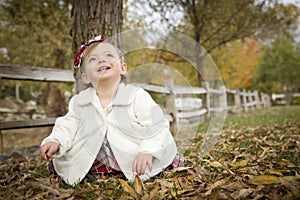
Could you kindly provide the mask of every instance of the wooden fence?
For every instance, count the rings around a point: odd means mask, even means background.
[[[172,80],[167,80],[163,86],[149,84],[131,83],[143,88],[148,91],[162,94],[166,96],[165,104],[162,106],[171,124],[171,131],[175,132],[176,128],[178,122],[191,122],[203,120],[218,112],[239,112],[251,110],[262,107],[267,107],[271,105],[271,100],[269,96],[255,91],[254,92],[243,90],[231,90],[224,87],[223,88],[213,89],[208,87],[204,88],[198,87],[176,86]],[[73,72],[70,70],[63,70],[46,68],[28,67],[9,65],[0,64],[0,79],[23,80],[50,82],[74,82]],[[50,126],[54,125],[56,118],[46,118],[44,119],[30,119],[14,121],[0,121],[0,140],[1,152],[3,148],[2,130]]]
[[[271,96],[272,104],[275,105],[285,105],[287,104],[286,97],[287,95],[282,93],[280,94],[273,93]],[[291,103],[295,98],[299,98],[300,97],[300,93],[293,93],[292,95],[291,93],[290,101],[292,101],[288,103]]]
[[[203,119],[208,118],[215,113],[220,112],[226,112],[233,113],[246,112],[250,110],[254,110],[258,108],[267,107],[271,106],[271,99],[268,94],[260,93],[257,91],[251,91],[236,89],[234,90],[225,88],[225,87],[217,89],[197,87],[185,86],[175,86],[172,81],[173,80],[168,80],[164,86],[134,83],[133,84],[143,88],[148,91],[153,92],[164,94],[166,95],[166,105],[164,106],[166,110],[166,114],[170,115],[175,118],[178,123],[178,121],[187,122],[192,122],[198,119],[199,120]],[[214,99],[212,104],[212,95]]]

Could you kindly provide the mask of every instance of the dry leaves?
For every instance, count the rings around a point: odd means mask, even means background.
[[[6,199],[142,199],[208,199],[212,200],[217,199],[296,199],[300,197],[300,124],[286,124],[269,127],[245,128],[232,130],[228,129],[224,130],[216,146],[204,158],[199,158],[199,148],[202,142],[201,137],[194,138],[192,144],[188,143],[180,148],[185,150],[184,154],[187,161],[187,167],[183,167],[172,170],[166,170],[157,177],[145,182],[136,177],[132,183],[115,176],[103,176],[96,179],[88,178],[73,188],[64,184],[60,178],[48,174],[46,168],[47,163],[38,158],[24,159],[9,159],[0,163],[0,196]]]

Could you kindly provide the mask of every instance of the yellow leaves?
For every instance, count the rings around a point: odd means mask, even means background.
[[[234,170],[248,166],[248,161],[244,160],[241,160],[243,161],[235,162],[230,164],[233,170]]]
[[[135,176],[134,184],[134,188],[137,194],[142,195],[143,195],[144,188],[144,184],[143,183],[139,177],[140,176]]]
[[[288,181],[292,181],[297,180],[297,177],[295,176],[291,176],[279,177],[271,175],[258,175],[260,176],[255,176],[249,180],[249,183],[257,185],[262,185],[273,184],[277,184],[282,183]]]
[[[269,173],[272,175],[283,176],[283,173],[288,172],[285,170],[276,169],[272,169],[268,171],[270,172]]]
[[[265,184],[272,184],[279,183],[281,182],[279,177],[274,176],[270,175],[261,175],[259,176],[254,176],[251,180],[250,178],[249,183],[258,185]]]
[[[120,183],[124,191],[126,192],[131,196],[135,198],[138,198],[138,194],[127,182],[122,179],[118,179],[118,180]],[[138,177],[137,175],[136,177]]]
[[[224,168],[224,167],[221,163],[217,161],[212,161],[214,162],[210,163],[210,167],[211,166],[215,168]]]
[[[174,173],[177,172],[185,171],[190,169],[193,167],[179,167],[172,169],[173,174]]]
[[[144,184],[138,176],[136,176],[134,181],[133,183],[133,187],[128,184],[127,182],[122,179],[118,179],[118,180],[121,185],[123,189],[129,196],[134,198],[135,199],[145,199],[150,200],[159,197],[166,197],[167,199],[176,197],[188,192],[194,191],[194,188],[192,186],[192,178],[186,177],[181,177],[169,179],[156,179],[154,183],[150,183]]]
[[[243,41],[237,41],[230,43],[230,48],[229,46],[225,46],[213,51],[212,55],[221,73],[225,83],[227,87],[232,88],[250,88],[252,84],[251,80],[253,77],[258,66],[258,59],[261,54],[261,45],[259,42],[252,39],[247,39]]]
[[[137,175],[132,183],[117,175],[101,176],[95,180],[86,178],[74,188],[65,185],[58,176],[48,176],[45,168],[47,164],[39,159],[33,160],[10,160],[0,163],[0,186],[8,191],[0,191],[0,195],[11,199],[21,196],[30,199],[34,198],[47,199],[136,199],[140,200],[163,199],[208,199],[212,200],[219,199],[296,199],[300,197],[299,148],[295,148],[300,140],[299,132],[300,124],[281,126],[249,129],[241,128],[234,131],[225,129],[222,134],[222,139],[205,158],[186,156],[187,166],[164,171],[156,177],[143,183]],[[195,151],[193,155],[198,155],[198,149],[190,151]],[[11,194],[15,196],[6,196]]]

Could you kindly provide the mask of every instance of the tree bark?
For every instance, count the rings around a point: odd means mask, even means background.
[[[123,7],[122,0],[83,0],[73,0],[73,6],[71,14],[72,20],[72,28],[71,32],[72,40],[72,49],[74,56],[82,44],[95,36],[102,35],[106,38],[114,36],[112,42],[120,47],[121,43],[121,38],[120,34],[122,30],[122,11]],[[79,70],[74,70],[74,74],[76,81],[75,86],[76,94],[87,87],[80,81],[80,74]]]

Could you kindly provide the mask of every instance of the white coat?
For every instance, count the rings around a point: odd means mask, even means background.
[[[94,88],[89,88],[72,97],[69,104],[69,110],[66,115],[57,119],[51,134],[42,141],[42,145],[50,141],[57,141],[60,145],[59,151],[53,157],[53,163],[56,171],[68,184],[73,185],[80,182],[85,177],[92,165],[99,151],[106,132],[108,141],[111,147],[113,153],[122,171],[128,180],[132,181],[135,175],[132,171],[132,164],[138,152],[149,153],[154,157],[153,164],[153,168],[151,172],[147,169],[144,175],[140,176],[143,181],[159,173],[165,168],[171,164],[177,152],[177,148],[174,140],[169,130],[169,123],[160,107],[155,103],[149,94],[144,89],[121,83],[115,97],[112,102],[111,106],[106,112],[102,109]]]

